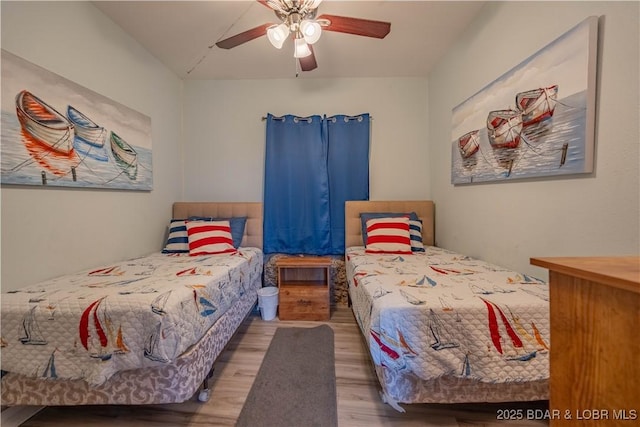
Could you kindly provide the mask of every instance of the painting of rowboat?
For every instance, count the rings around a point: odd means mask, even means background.
[[[452,110],[451,161],[451,184],[463,184],[589,173],[593,172],[595,140],[596,73],[598,17],[589,17],[457,106]]]
[[[59,186],[150,191],[153,187],[151,137],[151,119],[142,114],[8,52],[2,49],[1,56],[2,94],[1,140],[0,149],[1,169],[0,182],[5,185]]]

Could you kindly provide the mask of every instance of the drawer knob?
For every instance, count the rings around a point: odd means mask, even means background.
[[[308,306],[312,304],[312,301],[308,300],[300,299],[297,302],[299,305]]]

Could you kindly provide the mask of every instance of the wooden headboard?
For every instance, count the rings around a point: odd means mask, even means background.
[[[260,202],[175,202],[173,205],[173,218],[188,218],[194,216],[213,217],[218,218],[247,217],[244,235],[241,246],[263,248],[263,204]]]
[[[424,200],[420,201],[347,201],[345,204],[345,247],[356,246],[363,246],[362,233],[362,229],[360,217],[360,213],[365,212],[381,212],[404,213],[415,212],[423,223],[422,235],[423,235],[423,244],[433,246],[435,241],[434,236],[434,205],[433,201]]]

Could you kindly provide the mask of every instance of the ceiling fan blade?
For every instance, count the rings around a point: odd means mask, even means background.
[[[346,33],[350,34],[383,39],[389,33],[391,24],[388,22],[378,21],[356,18],[332,15],[323,14],[316,19],[320,20],[324,19],[329,21],[329,25],[323,27],[323,30]]]
[[[237,46],[257,38],[265,35],[268,27],[269,27],[273,24],[267,23],[262,25],[238,34],[218,42],[216,44],[219,48],[230,49]]]
[[[299,58],[299,61],[301,68],[302,71],[311,71],[317,68],[317,64],[314,51],[312,45],[309,45],[309,49],[311,50],[311,55],[301,58]]]

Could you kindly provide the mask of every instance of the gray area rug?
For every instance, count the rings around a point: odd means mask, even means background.
[[[308,426],[329,427],[337,427],[337,410],[334,341],[334,331],[327,325],[310,328],[278,328],[271,342],[239,417],[236,427],[304,427]]]

